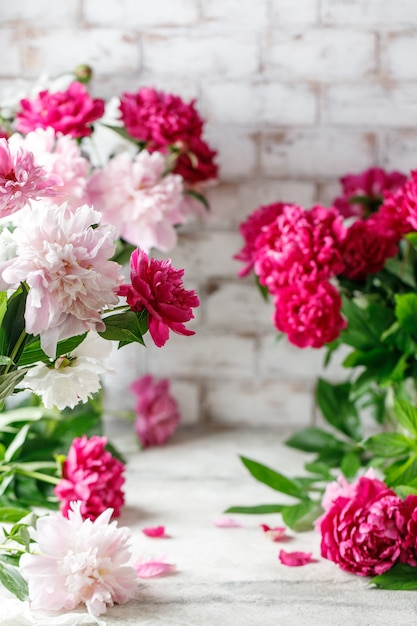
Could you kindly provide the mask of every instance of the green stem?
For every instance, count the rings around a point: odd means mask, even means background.
[[[59,483],[60,479],[54,476],[35,471],[27,470],[21,467],[14,465],[2,465],[0,469],[1,473],[13,472],[17,474],[25,476],[51,484],[56,485]]]
[[[14,363],[16,356],[18,353],[21,347],[24,343],[26,339],[27,336],[26,329],[23,329],[17,341],[14,346],[10,356],[11,361]],[[10,370],[11,364],[10,362],[6,367],[4,374],[5,373],[6,374]]]

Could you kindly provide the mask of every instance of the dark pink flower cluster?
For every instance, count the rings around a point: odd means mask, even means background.
[[[409,178],[402,187],[391,193],[386,193],[383,203],[379,210],[379,217],[382,227],[393,234],[397,241],[404,235],[412,231],[417,231],[417,171],[412,171]]]
[[[131,284],[124,284],[119,288],[118,295],[126,297],[128,305],[133,311],[140,312],[146,308],[148,315],[149,331],[156,346],[161,347],[168,341],[170,329],[176,333],[189,336],[195,333],[185,327],[184,323],[190,321],[194,316],[192,309],[199,306],[199,298],[194,290],[185,290],[182,279],[185,271],[173,268],[170,260],[160,260],[149,257],[142,251],[137,249],[132,253],[130,262],[131,274]]]
[[[125,479],[123,475],[125,468],[124,464],[105,449],[107,442],[107,437],[94,436],[89,439],[84,435],[80,438],[74,439],[62,467],[62,478],[53,491],[61,502],[60,509],[63,515],[68,518],[71,502],[81,501],[81,514],[84,519],[88,518],[94,520],[104,511],[109,508],[114,509],[113,517],[119,517],[124,501],[124,494],[122,490]]]
[[[417,496],[410,495],[403,501],[383,482],[373,477],[363,476],[353,485],[347,485],[347,489],[339,488],[335,491],[333,500],[328,498],[325,512],[317,524],[322,536],[321,545],[321,553],[323,557],[336,563],[345,571],[364,576],[370,576],[382,574],[398,562],[416,566],[417,546]]]
[[[93,99],[83,85],[76,80],[69,85],[67,91],[51,93],[47,90],[41,91],[35,99],[31,100],[25,98],[20,101],[20,109],[17,114],[15,124],[17,130],[22,133],[27,133],[36,129],[52,127],[56,131],[77,138],[88,136],[92,133],[91,123],[103,116],[105,104],[102,99]]]
[[[173,147],[179,155],[173,172],[180,174],[189,185],[217,178],[218,168],[214,160],[216,154],[202,138],[203,128],[203,121],[196,109],[194,100],[186,104],[180,97],[150,88],[142,88],[136,93],[125,93],[121,96],[120,103],[121,118],[128,133],[135,139],[146,144],[146,148],[150,151],[158,150],[164,152]]]
[[[130,388],[136,396],[134,428],[143,447],[147,447],[164,444],[173,433],[178,425],[180,419],[180,415],[178,405],[175,399],[170,392],[170,381],[167,379],[155,379],[152,375],[148,374],[136,380],[132,383]]]

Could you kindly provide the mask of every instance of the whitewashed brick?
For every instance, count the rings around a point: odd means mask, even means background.
[[[314,89],[310,86],[302,84],[285,84],[262,82],[228,82],[217,83],[203,83],[203,95],[207,119],[211,122],[223,124],[231,123],[252,126],[258,126],[263,124],[280,125],[312,125],[316,119],[317,113],[317,97]]]
[[[417,98],[417,84],[405,84],[385,85],[373,82],[374,83],[355,85],[347,84],[328,87],[324,95],[323,118],[324,124],[333,125],[375,127],[381,126],[390,127],[414,127],[416,122]]]
[[[341,195],[341,185],[339,181],[333,181],[331,182],[322,184],[319,188],[319,203],[323,206],[331,206],[333,202],[337,197]],[[356,170],[349,173],[360,173]]]
[[[1,28],[0,47],[0,57],[2,61],[0,69],[0,75],[3,77],[19,76],[22,71],[21,57],[20,40],[18,33],[18,31],[12,28]]]
[[[228,282],[214,281],[209,282],[209,293],[205,300],[205,325],[214,329],[234,331],[237,327],[242,332],[257,334],[264,329],[269,329],[272,324],[273,305],[271,301],[265,302],[255,284],[255,280],[253,276],[235,283]]]
[[[263,172],[268,176],[295,177],[339,177],[350,171],[365,169],[375,162],[375,152],[374,137],[370,134],[354,132],[350,130],[333,129],[329,127],[307,130],[296,130],[283,133],[266,135],[263,142],[261,153],[261,163]]]
[[[196,424],[200,421],[201,411],[200,407],[201,399],[200,387],[199,383],[194,383],[176,380],[171,377],[171,381],[170,392],[177,402],[178,404],[180,415],[180,426],[188,426]]]
[[[417,20],[417,5],[415,0],[396,0],[393,2],[382,0],[321,0],[321,15],[323,23],[333,25],[355,25],[359,27],[388,27],[390,30],[398,28],[408,27]]]
[[[212,422],[229,424],[249,424],[255,428],[266,424],[280,427],[285,426],[297,428],[306,426],[312,421],[313,413],[313,389],[311,384],[307,382],[260,381],[253,380],[242,383],[230,381],[210,381],[207,385],[206,397],[204,404],[204,411]]]
[[[268,14],[267,13],[268,5],[267,0],[256,0],[256,6],[252,0],[239,0],[239,3],[234,0],[202,0],[202,18],[208,20],[215,22],[216,29],[233,25],[233,27],[240,30],[244,28],[252,30],[266,27]]]
[[[259,68],[259,45],[253,36],[234,32],[219,34],[194,29],[178,34],[172,32],[145,34],[143,38],[143,62],[145,71],[156,74],[186,77],[222,78],[237,78],[254,74]]]
[[[266,71],[271,71],[281,79],[304,79],[316,81],[338,81],[350,78],[360,79],[368,77],[376,72],[375,43],[375,36],[371,33],[357,32],[350,30],[317,28],[289,33],[277,30],[266,42],[265,46],[266,50],[264,62]]]
[[[255,365],[255,339],[236,335],[228,335],[216,333],[198,332],[195,336],[185,337],[173,334],[162,350],[156,348],[149,344],[148,349],[148,368],[150,373],[159,376],[167,376],[186,377],[190,380],[203,378],[234,379],[247,379],[252,376]]]
[[[381,148],[381,157],[382,165],[388,169],[395,169],[407,174],[412,170],[417,169],[417,131],[388,132],[384,138]]]
[[[0,14],[0,22],[13,21],[19,21],[26,22],[30,25],[42,26],[42,28],[60,27],[64,23],[68,26],[76,24],[79,20],[79,4],[73,0],[61,0],[55,4],[52,11],[50,0],[37,0],[33,2],[26,0],[14,0],[14,2],[6,2],[2,3]]]
[[[83,14],[86,21],[96,25],[124,27],[139,29],[148,26],[183,25],[192,24],[198,19],[199,13],[198,0],[161,0],[120,0],[113,2],[98,0],[83,0]]]
[[[381,54],[381,69],[388,77],[398,80],[417,80],[417,68],[414,62],[417,52],[417,41],[414,33],[410,33],[393,34],[384,39]],[[415,3],[416,10],[417,12],[417,3]]]
[[[23,42],[23,50],[25,70],[33,75],[38,75],[47,68],[51,75],[73,70],[79,63],[86,63],[91,65],[98,76],[127,71],[134,72],[139,68],[140,55],[138,42],[135,34],[129,34],[127,30],[106,29],[74,30],[66,28],[56,30],[37,32]]]
[[[220,177],[221,181],[226,181],[251,178],[256,172],[258,161],[258,134],[244,130],[229,126],[207,126],[207,138],[213,146],[218,152],[217,161],[219,165]]]
[[[134,73],[128,77],[121,75],[112,76],[105,78],[95,72],[93,84],[95,94],[106,99],[124,93],[135,93],[142,87],[152,87],[161,91],[174,94],[180,96],[185,102],[189,102],[193,99],[197,99],[196,107],[201,113],[202,106],[201,99],[199,101],[200,91],[198,84],[195,80],[179,79],[171,79],[168,77],[160,77],[144,75],[143,73],[138,74]]]
[[[208,220],[211,227],[225,226],[237,229],[240,223],[246,219],[259,206],[281,201],[301,204],[306,207],[312,206],[316,201],[316,184],[302,181],[271,180],[267,179],[257,180],[253,178],[249,181],[240,183],[220,184],[209,189],[207,195],[211,209]]]
[[[297,0],[295,3],[294,0],[271,0],[272,24],[277,28],[287,25],[300,24],[317,24],[319,11],[318,6],[318,0]]]

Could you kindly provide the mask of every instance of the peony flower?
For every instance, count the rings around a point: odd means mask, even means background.
[[[148,311],[148,319],[149,331],[156,346],[160,347],[164,345],[168,339],[170,330],[179,334],[191,336],[195,333],[185,327],[183,323],[195,318],[191,308],[199,306],[199,300],[195,291],[184,289],[182,281],[184,270],[177,270],[171,266],[171,260],[160,260],[148,257],[146,253],[138,249],[132,253],[130,262],[131,272],[131,284],[125,284],[120,287],[118,292],[120,296],[126,297],[128,304],[132,310],[139,312],[145,309]]]
[[[108,606],[125,603],[134,597],[138,583],[136,570],[128,564],[131,557],[130,548],[130,531],[126,528],[119,528],[115,522],[110,523],[112,509],[106,509],[95,521],[83,520],[80,510],[80,503],[73,502],[67,519],[56,512],[38,519],[33,537],[36,541],[39,552],[22,554],[20,561],[20,571],[28,583],[30,604],[33,610],[48,610],[52,611],[71,610],[83,604],[94,618],[105,612]]]
[[[22,133],[27,133],[36,129],[51,127],[56,131],[78,138],[90,135],[92,131],[91,124],[104,114],[104,101],[100,99],[92,99],[85,87],[79,81],[73,81],[65,91],[51,93],[49,90],[40,91],[37,97],[31,100],[24,98],[20,101],[20,109],[17,113],[15,122],[16,130]]]
[[[82,155],[77,141],[70,136],[55,132],[52,127],[45,129],[39,128],[29,133],[24,137],[17,133],[13,134],[9,140],[11,146],[20,146],[33,153],[36,164],[42,167],[48,175],[54,175],[57,179],[56,192],[59,193],[61,203],[66,202],[75,209],[86,201],[87,180],[89,176],[90,164]]]
[[[7,217],[23,208],[29,201],[57,195],[57,188],[61,183],[61,179],[54,174],[50,174],[42,167],[35,163],[34,155],[30,151],[15,146],[4,138],[0,138],[0,217]]]
[[[280,215],[269,224],[263,227],[255,242],[254,260],[255,272],[261,284],[267,287],[270,292],[275,294],[283,287],[302,280],[310,280],[319,281],[328,279],[338,274],[344,268],[340,248],[346,232],[340,214],[334,209],[327,209],[317,205],[308,211],[296,205],[285,205]]]
[[[82,517],[94,520],[108,508],[112,508],[114,517],[119,517],[124,501],[124,495],[122,489],[125,479],[123,475],[125,468],[124,464],[105,449],[107,437],[93,436],[89,439],[84,435],[80,438],[74,439],[68,452],[67,457],[62,466],[62,478],[53,491],[61,502],[60,509],[64,516],[68,517],[71,507],[71,502],[76,500],[80,502],[79,510]]]
[[[188,185],[194,185],[216,179],[218,175],[218,167],[214,160],[216,156],[217,152],[211,149],[206,142],[199,137],[194,137],[189,140],[186,150],[180,152],[174,167],[173,172],[180,175]]]
[[[147,252],[153,247],[165,252],[169,251],[176,245],[177,237],[174,225],[185,222],[185,216],[181,210],[183,186],[181,177],[173,174],[164,175],[166,168],[166,158],[159,152],[150,153],[144,150],[132,158],[126,151],[112,158],[105,167],[94,172],[88,184],[90,203],[103,214],[102,221],[115,226],[120,237],[132,244],[140,247]]]
[[[345,176],[340,179],[343,191],[343,195],[335,199],[333,204],[340,212],[345,217],[355,216],[364,217],[377,210],[384,197],[386,191],[394,192],[402,186],[408,178],[398,171],[388,172],[380,168],[371,168],[359,174],[350,174]],[[362,202],[353,202],[354,198],[361,198]]]
[[[153,150],[163,149],[170,145],[177,144],[182,148],[186,147],[193,138],[202,136],[203,122],[196,109],[194,100],[187,105],[180,97],[150,88],[141,88],[136,94],[125,93],[121,96],[120,103],[121,119],[128,133],[134,138],[147,144],[147,148]]]
[[[321,520],[319,527],[322,536],[321,545],[322,556],[338,564],[343,570],[364,576],[379,575],[391,568],[401,557],[406,528],[403,506],[400,498],[380,480],[363,476],[355,483],[353,492],[350,491],[336,498]]]
[[[180,418],[179,408],[175,399],[169,392],[170,382],[168,379],[164,379],[156,380],[153,376],[148,374],[136,380],[131,384],[130,388],[136,396],[134,428],[141,443],[144,448],[156,445],[162,445],[174,432],[179,422]]]
[[[29,389],[41,398],[45,408],[57,407],[60,411],[67,407],[72,408],[80,402],[84,403],[101,388],[100,375],[112,370],[104,364],[113,349],[110,342],[103,339],[91,330],[82,343],[70,353],[59,357],[54,361],[48,364],[40,362],[30,368],[20,386]]]
[[[278,330],[287,334],[289,342],[301,348],[308,347],[319,348],[335,340],[346,326],[346,321],[341,314],[341,298],[337,290],[330,283],[325,281],[317,283],[306,281],[293,284],[281,289],[275,299],[274,323]]]
[[[66,206],[43,206],[38,204],[29,211],[14,232],[13,237],[17,245],[17,257],[0,267],[1,287],[5,289],[25,281],[29,288],[25,314],[26,329],[29,334],[40,335],[42,349],[48,356],[55,358],[57,341],[81,334],[89,330],[104,331],[105,327],[99,312],[119,303],[116,292],[121,281],[120,266],[109,260],[114,254],[115,231],[109,226],[99,224],[101,215],[85,204],[72,211]]]
[[[378,218],[381,225],[381,229],[394,234],[398,242],[404,234],[417,230],[417,171],[412,171],[410,177],[403,186],[393,192],[387,192],[378,213]]]

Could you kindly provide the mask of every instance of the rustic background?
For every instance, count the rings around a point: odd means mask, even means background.
[[[407,171],[417,166],[417,4],[416,0],[184,0],[13,0],[0,7],[0,89],[21,78],[36,78],[44,71],[52,76],[72,69],[79,63],[90,63],[95,72],[93,94],[106,98],[147,85],[177,93],[187,99],[198,98],[198,107],[207,121],[207,138],[219,152],[221,183],[210,191],[212,210],[209,219],[182,232],[180,244],[172,255],[175,266],[185,266],[187,287],[197,288],[202,302],[194,327],[197,333],[193,338],[173,337],[163,350],[125,349],[118,355],[116,376],[108,380],[109,402],[117,408],[133,408],[133,398],[126,391],[129,381],[143,371],[173,378],[173,390],[181,402],[184,424],[207,422],[263,424],[304,424],[312,417],[311,391],[323,357],[318,351],[294,349],[282,342],[277,345],[269,306],[263,303],[251,279],[237,280],[238,264],[231,258],[241,245],[237,225],[260,204],[279,200],[294,201],[308,207],[317,202],[328,203],[338,190],[337,177],[375,165]]]

